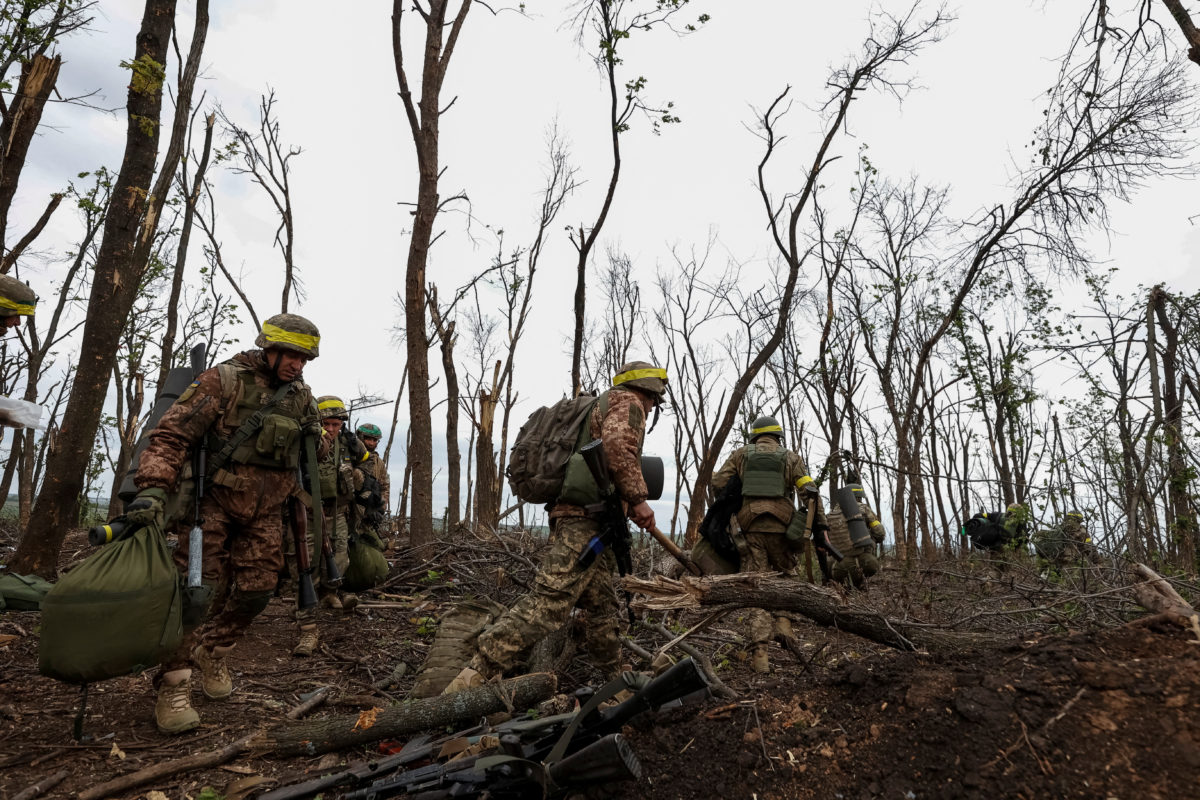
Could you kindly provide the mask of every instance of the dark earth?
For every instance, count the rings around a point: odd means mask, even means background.
[[[1066,617],[1059,603],[1057,619],[1010,630],[1006,644],[982,650],[935,654],[902,652],[795,618],[807,663],[773,645],[771,675],[750,672],[737,611],[689,641],[711,658],[719,677],[740,699],[712,699],[627,726],[626,733],[644,769],[641,782],[609,786],[593,795],[623,798],[1139,798],[1200,798],[1200,648],[1194,635],[1181,627],[1114,620],[1100,626],[1086,613]],[[442,545],[423,559],[403,548],[395,556],[388,586],[367,594],[355,613],[324,612],[320,653],[308,660],[290,656],[295,634],[290,598],[276,598],[232,658],[236,693],[224,702],[195,701],[204,721],[198,730],[172,739],[158,734],[151,718],[154,694],[148,674],[111,680],[91,687],[82,745],[70,736],[80,691],[36,674],[37,612],[0,612],[0,798],[6,799],[62,769],[69,774],[47,797],[63,797],[138,768],[225,745],[284,715],[306,691],[333,686],[333,700],[310,715],[358,711],[403,700],[433,636],[438,615],[460,595],[473,592],[508,600],[518,594],[538,551],[531,538],[481,541],[469,537],[458,545]],[[240,757],[220,767],[170,777],[119,797],[236,799],[377,754],[369,748],[312,758]],[[946,568],[925,570],[918,580],[888,568],[867,595],[896,615],[932,620],[940,609],[976,601],[999,608],[1007,595],[983,596],[999,587],[1021,587],[1011,572],[993,574],[976,564],[973,580],[954,580]],[[568,691],[598,678],[579,658],[562,675],[560,688]],[[63,551],[64,567],[87,555],[88,547],[76,533]],[[371,687],[404,662],[407,673],[385,692]],[[633,636],[651,651],[666,641],[640,627]],[[687,614],[664,622],[680,632],[700,616]],[[1126,619],[1139,617],[1135,606],[1126,605]]]

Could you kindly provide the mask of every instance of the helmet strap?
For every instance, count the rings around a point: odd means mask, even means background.
[[[653,431],[659,420],[661,411],[661,403],[654,403],[654,413],[650,428],[645,432],[648,434]]]

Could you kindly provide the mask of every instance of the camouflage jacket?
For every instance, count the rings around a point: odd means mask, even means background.
[[[602,413],[598,403],[589,416],[587,424],[591,439],[601,438],[611,478],[627,510],[647,500],[648,490],[641,470],[641,454],[645,430],[646,417],[640,398],[635,390],[616,387],[609,392],[607,413]],[[550,519],[587,516],[583,507],[559,502],[551,509]]]
[[[847,521],[839,505],[835,502],[831,504],[831,509],[827,517],[829,528],[829,539],[831,544],[844,554],[848,554],[854,547],[851,538]],[[860,502],[859,507],[872,539],[880,545],[884,539],[884,529],[882,524],[866,503]]]
[[[376,480],[379,486],[379,490],[383,500],[383,508],[385,512],[390,510],[390,477],[381,457],[378,452],[371,452],[367,460],[365,468]]]
[[[188,461],[191,450],[211,432],[222,438],[229,438],[236,429],[233,413],[241,391],[224,392],[219,368],[213,367],[201,373],[168,410],[149,436],[149,442],[140,459],[136,479],[137,488],[161,488],[169,492],[177,489],[181,470]],[[267,397],[280,385],[266,361],[263,350],[252,350],[240,353],[227,362],[242,372],[250,371],[257,385],[271,391],[262,396]],[[315,401],[309,387],[298,380],[279,410],[297,419],[303,425],[316,425],[318,414]],[[230,463],[220,472],[228,474],[256,471],[277,473],[277,479],[295,486],[295,471],[265,470]],[[328,443],[322,438],[318,456],[323,458],[328,452]]]
[[[781,498],[758,498],[746,497],[737,515],[738,525],[745,531],[784,533],[795,509],[795,490],[812,481],[799,454],[787,451],[784,479],[788,494]],[[746,445],[734,451],[712,478],[713,490],[720,492],[735,475],[743,475],[745,459],[752,446]],[[783,447],[771,436],[760,436],[753,445],[760,451],[778,450]],[[823,506],[818,496],[814,524],[818,526],[827,524]]]

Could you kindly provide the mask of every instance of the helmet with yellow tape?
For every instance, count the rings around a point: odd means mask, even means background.
[[[757,418],[752,422],[748,430],[748,434],[751,441],[761,436],[769,435],[773,436],[782,441],[783,435],[783,430],[776,418],[764,415]]]
[[[319,357],[319,348],[320,336],[318,328],[310,320],[298,315],[285,313],[272,316],[265,321],[259,334],[255,341],[256,346],[265,349],[281,349],[300,353],[311,359]]]
[[[667,375],[666,370],[644,361],[633,361],[622,366],[612,380],[612,386],[617,387],[625,387],[638,389],[654,396],[657,402],[661,402],[667,390]]]
[[[319,413],[321,419],[335,418],[345,421],[349,421],[349,413],[343,401],[336,396],[330,395],[317,397],[317,402]]]
[[[23,316],[33,316],[38,297],[28,285],[16,278],[8,275],[0,275],[0,317]]]

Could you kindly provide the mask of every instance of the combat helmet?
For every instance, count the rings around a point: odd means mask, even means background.
[[[748,435],[752,441],[760,436],[767,435],[774,436],[782,442],[783,430],[776,418],[764,415],[755,419],[751,424],[748,430]]]
[[[38,297],[28,285],[14,277],[7,275],[0,275],[0,317],[17,316],[33,316]]]
[[[372,423],[368,423],[364,422],[357,427],[356,432],[360,437],[373,438],[379,439],[382,438],[381,429],[376,425]]]
[[[265,321],[255,343],[257,347],[265,349],[272,348],[287,350],[300,353],[311,359],[318,358],[320,336],[318,328],[311,321],[299,315],[285,313],[272,316]]]
[[[330,395],[317,397],[317,404],[321,419],[334,418],[349,421],[349,413],[343,401],[336,396]]]
[[[667,374],[666,370],[644,361],[635,361],[624,364],[612,378],[613,387],[624,386],[641,390],[654,396],[656,403],[661,403],[667,391]]]

